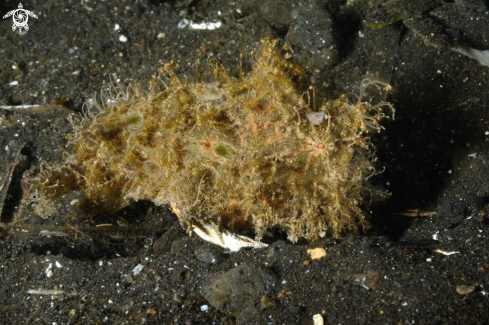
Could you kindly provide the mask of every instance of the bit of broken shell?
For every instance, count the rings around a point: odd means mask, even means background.
[[[307,250],[307,251],[310,255],[312,260],[316,259],[320,259],[322,257],[326,256],[326,251],[324,248],[318,247],[316,248]]]
[[[323,316],[322,318],[321,314],[317,314],[313,316],[313,321],[314,325],[323,325],[324,323]]]
[[[475,286],[469,286],[461,285],[457,285],[456,288],[457,293],[461,295],[467,295],[474,291],[475,290]]]
[[[264,248],[268,247],[268,245],[254,240],[245,236],[235,235],[229,232],[224,229],[221,231],[218,230],[213,226],[209,224],[193,222],[192,227],[192,231],[204,240],[211,243],[230,250],[231,252],[235,252],[239,251],[242,247]],[[177,207],[175,203],[171,202],[170,205],[173,212],[180,218],[180,211]]]
[[[440,249],[436,249],[435,252],[442,254],[446,256],[452,255],[454,254],[458,254],[461,252],[457,251],[445,251]]]
[[[194,223],[192,226],[192,231],[196,233],[200,237],[204,240],[224,248],[228,249],[232,252],[238,252],[242,247],[264,248],[268,247],[268,245],[254,240],[250,238],[243,236],[239,235],[235,235],[225,230],[221,231],[217,230],[214,226],[208,224],[200,223]]]

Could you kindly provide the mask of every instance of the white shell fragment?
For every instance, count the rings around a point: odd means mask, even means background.
[[[204,240],[224,248],[228,249],[232,252],[236,252],[244,247],[263,248],[268,247],[268,245],[254,240],[245,236],[235,235],[225,230],[221,232],[211,225],[205,224],[199,223],[201,224],[192,224],[192,231],[196,233],[200,237]]]
[[[53,271],[52,270],[53,264],[51,263],[50,262],[47,268],[46,267],[45,273],[48,278],[52,276],[53,275]]]
[[[208,311],[209,308],[208,305],[203,305],[200,307],[201,311]]]
[[[187,27],[189,25],[190,21],[187,19],[183,19],[178,23],[177,27],[181,29]]]
[[[66,291],[62,290],[43,290],[31,289],[26,292],[27,294],[42,295],[62,295],[66,294]]]
[[[143,265],[139,264],[132,270],[134,276],[138,275],[142,270],[143,269]]]
[[[449,251],[451,252],[440,250],[442,249],[436,249],[435,252],[442,254],[446,256],[447,256],[460,253],[459,251]]]
[[[0,109],[12,110],[19,109],[24,109],[37,108],[41,106],[39,105],[24,105],[8,106],[0,105]]]
[[[190,28],[192,29],[203,30],[214,30],[221,27],[222,23],[220,21],[214,22],[193,23],[191,20],[190,24]]]
[[[319,125],[323,122],[325,115],[325,113],[323,112],[311,112],[306,114],[307,119],[314,125]]]
[[[438,234],[439,232],[438,230],[436,233],[432,235],[433,240],[439,240]]]
[[[321,314],[317,314],[313,316],[313,321],[314,325],[323,325],[324,323],[323,316],[322,318]]]

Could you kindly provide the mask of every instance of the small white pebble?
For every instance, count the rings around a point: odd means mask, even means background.
[[[203,305],[200,307],[201,311],[208,311],[209,308],[208,305]]]
[[[167,34],[163,33],[160,32],[157,36],[158,39],[162,39],[166,37],[166,35]]]
[[[183,19],[178,23],[177,27],[181,29],[187,27],[189,24],[189,20],[187,19]]]
[[[432,235],[433,240],[439,240],[438,237],[438,232],[439,234],[438,230],[436,233]]]
[[[52,270],[52,265],[53,267],[52,263],[49,263],[48,267],[46,268],[45,273],[47,277],[51,277],[53,273]]]
[[[448,174],[451,174],[452,172],[452,170],[450,170],[449,169]]]
[[[138,275],[141,271],[143,269],[143,265],[139,264],[132,270],[133,274],[134,275]]]
[[[120,29],[120,25],[119,24],[115,24],[114,29],[116,31]]]
[[[313,324],[316,325],[323,325],[324,323],[323,317],[319,314],[315,314],[317,315],[313,315]]]
[[[9,86],[18,86],[19,82],[17,81],[13,81],[9,83]]]
[[[121,34],[120,36],[119,34],[119,41],[124,42],[124,43],[128,41],[128,38],[125,36]]]

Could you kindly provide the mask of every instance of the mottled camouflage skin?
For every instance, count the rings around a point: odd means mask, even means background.
[[[265,40],[262,48],[256,56],[252,71],[237,78],[230,77],[219,65],[210,69],[214,76],[212,81],[194,83],[181,80],[173,73],[173,65],[168,63],[162,71],[171,77],[166,89],[143,94],[137,91],[112,98],[110,105],[77,126],[70,141],[74,149],[61,166],[47,166],[37,175],[33,187],[38,213],[48,215],[54,212],[54,199],[72,190],[82,190],[87,200],[100,211],[112,213],[137,200],[149,200],[158,205],[170,203],[177,208],[182,225],[189,225],[194,221],[254,228],[258,240],[269,229],[278,228],[286,231],[293,243],[300,238],[315,239],[328,235],[336,237],[344,233],[368,226],[365,214],[360,207],[369,189],[366,178],[374,173],[367,127],[380,128],[376,121],[383,117],[382,107],[391,105],[383,103],[374,106],[361,101],[362,94],[354,105],[345,98],[327,102],[318,111],[316,118],[311,118],[311,109],[290,77],[299,69],[275,51],[276,42]],[[362,90],[369,85],[379,83],[367,81]]]

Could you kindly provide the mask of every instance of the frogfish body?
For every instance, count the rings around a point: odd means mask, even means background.
[[[327,102],[317,111],[313,111],[292,79],[298,70],[275,49],[276,41],[264,40],[262,49],[257,54],[252,71],[237,78],[229,76],[220,66],[213,67],[213,80],[181,81],[173,72],[174,65],[168,64],[161,70],[169,76],[170,81],[165,89],[146,93],[137,90],[111,98],[108,105],[95,115],[91,113],[78,125],[74,125],[74,134],[69,138],[74,150],[61,165],[45,165],[31,183],[37,213],[44,216],[55,213],[55,200],[70,191],[81,190],[88,201],[101,212],[113,213],[138,200],[149,200],[158,205],[171,204],[184,227],[197,222],[253,228],[258,240],[270,229],[280,229],[286,231],[290,240],[295,242],[301,237],[312,239],[327,236],[336,237],[368,226],[367,213],[360,208],[368,196],[369,186],[367,179],[374,172],[368,130],[381,128],[376,122],[384,117],[383,108],[393,108],[386,102],[375,105],[362,101],[363,93],[353,105],[345,97]],[[361,91],[370,85],[389,87],[383,83],[366,80]]]

